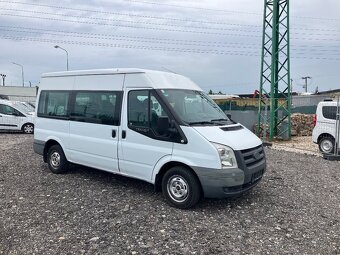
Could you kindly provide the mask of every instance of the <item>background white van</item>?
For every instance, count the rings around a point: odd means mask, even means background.
[[[335,101],[325,101],[318,104],[315,116],[315,125],[312,136],[313,142],[318,144],[319,148],[322,153],[333,153],[334,151],[336,138],[340,136],[339,132],[340,128],[339,127],[337,131],[337,121],[338,103]],[[340,148],[339,143],[338,145],[338,151]],[[338,124],[339,126],[339,119]]]
[[[261,140],[245,127],[230,120],[220,108],[194,83],[186,77],[171,73],[138,69],[108,69],[100,70],[75,71],[43,74],[39,88],[36,124],[34,140],[34,150],[44,158],[52,172],[61,173],[67,170],[68,162],[79,164],[143,180],[154,184],[157,189],[161,189],[166,199],[171,205],[182,208],[192,207],[203,197],[221,198],[240,194],[254,187],[261,180],[266,168],[266,162]]]
[[[22,102],[5,100],[0,100],[0,130],[11,130],[22,131],[26,133],[30,134],[34,132],[34,117],[35,113]]]

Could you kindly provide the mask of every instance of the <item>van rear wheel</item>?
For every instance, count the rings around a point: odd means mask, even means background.
[[[68,162],[60,145],[54,145],[50,147],[47,154],[47,161],[49,168],[50,169],[52,173],[59,174],[66,172],[68,169]]]
[[[162,181],[162,190],[163,194],[167,201],[170,205],[178,208],[185,209],[190,208],[197,204],[201,197],[201,187],[199,181],[195,175],[188,169],[179,165],[168,170],[164,175]]]
[[[323,137],[319,142],[319,148],[322,153],[332,153],[334,152],[335,142],[333,138],[328,136],[327,137]]]

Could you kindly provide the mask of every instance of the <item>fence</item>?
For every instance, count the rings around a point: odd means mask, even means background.
[[[310,96],[292,96],[291,114],[291,132],[294,141],[297,141],[301,144],[293,145],[299,147],[303,150],[312,150],[318,152],[318,146],[312,143],[312,135],[314,127],[314,117],[319,103],[329,98],[329,96],[312,95]],[[256,133],[259,119],[258,113],[259,109],[259,98],[230,98],[232,99],[216,100],[215,101],[226,113],[231,115],[232,119],[242,124],[254,132]],[[324,111],[327,116],[333,118],[325,121],[321,121],[321,116],[317,116],[319,120],[317,128],[319,127],[322,132],[321,135],[331,137],[331,141],[324,139],[324,146],[331,146],[335,148],[336,144],[340,145],[339,138],[339,131],[340,127],[339,122],[339,117],[337,113],[340,109],[338,98],[333,98],[333,102],[325,102],[321,104],[332,104],[331,108],[325,108]],[[261,128],[262,132],[258,135],[265,141],[268,137],[270,121],[270,100],[265,100],[262,105],[261,124],[262,122]],[[277,133],[281,135],[281,138],[288,138],[288,119],[279,124],[277,128]],[[276,114],[281,119],[286,113],[285,111],[279,109]],[[278,99],[278,104],[286,106],[286,101],[283,99]],[[317,138],[314,142],[319,143],[321,138]],[[338,153],[338,150],[330,150],[334,153]],[[332,112],[327,113],[328,109]]]

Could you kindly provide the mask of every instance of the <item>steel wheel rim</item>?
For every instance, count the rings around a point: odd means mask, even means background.
[[[33,126],[31,125],[25,125],[24,128],[24,132],[27,133],[32,133],[33,131]]]
[[[50,163],[53,168],[58,168],[60,164],[60,155],[59,153],[55,151],[55,152],[52,153],[50,157]]]
[[[333,143],[329,140],[324,140],[323,142],[322,140],[321,147],[324,152],[331,152],[333,148]]]
[[[189,186],[187,182],[182,176],[176,175],[177,176],[173,176],[168,180],[167,187],[167,191],[171,198],[177,202],[183,202],[188,198],[189,190]]]

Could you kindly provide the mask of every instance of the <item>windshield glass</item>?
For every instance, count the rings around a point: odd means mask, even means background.
[[[162,89],[161,92],[165,97],[168,102],[179,117],[185,122],[189,124],[196,125],[206,125],[204,124],[219,125],[234,124],[218,106],[210,97],[201,91],[184,90],[174,89]]]
[[[30,107],[25,104],[21,102],[16,102],[12,105],[14,105],[14,107],[21,111],[25,113],[32,112],[35,110],[33,109],[32,111],[31,107]]]

